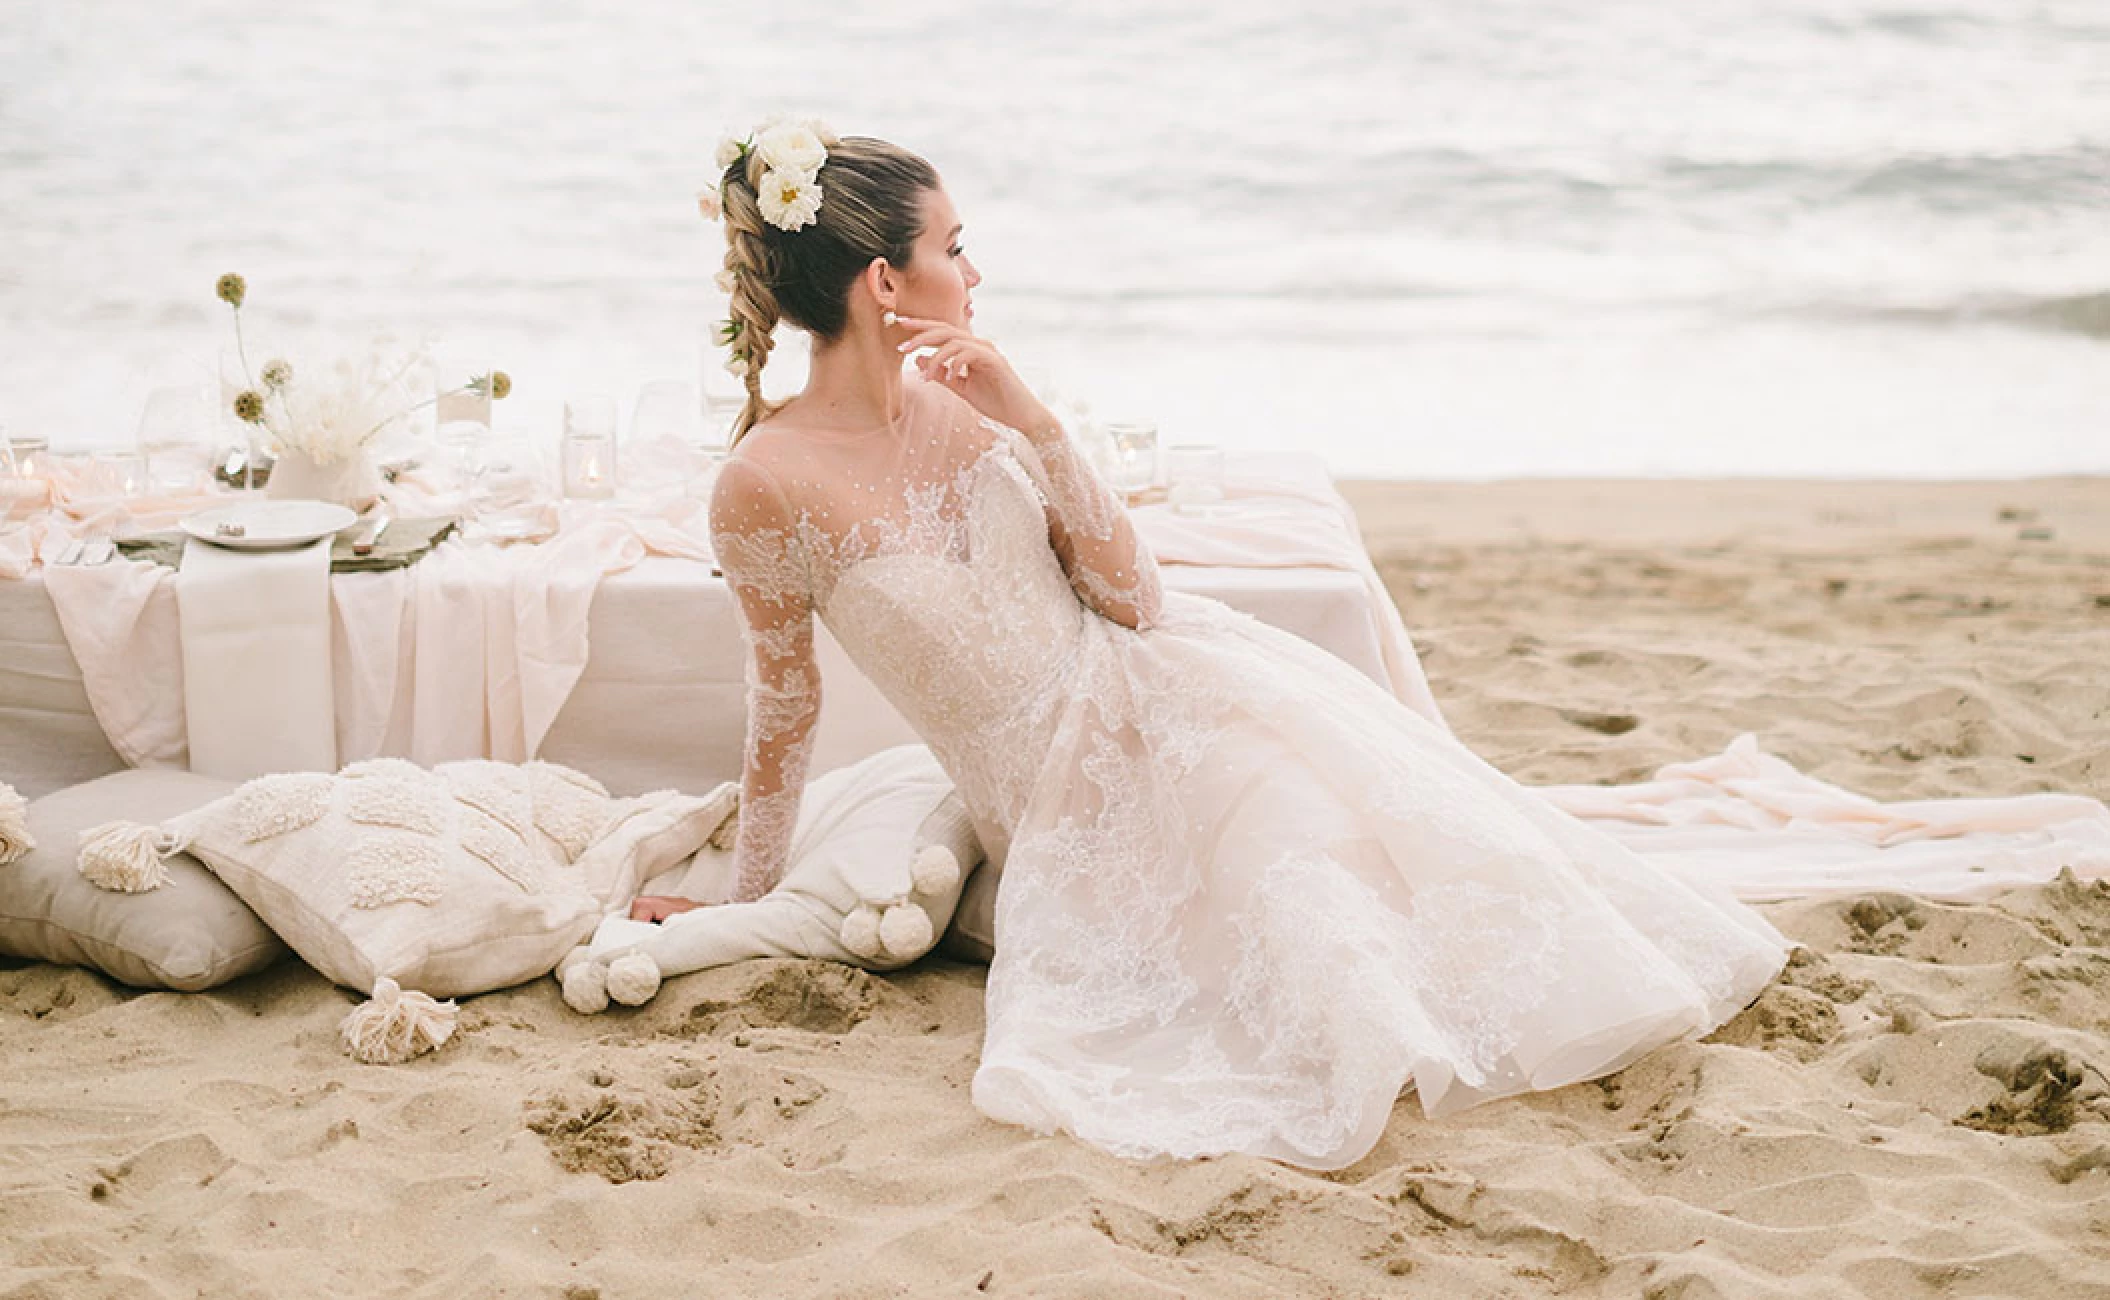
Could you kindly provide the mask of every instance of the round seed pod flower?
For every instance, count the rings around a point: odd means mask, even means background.
[[[228,273],[220,276],[216,283],[215,295],[237,309],[241,306],[246,295],[246,282],[242,276],[236,273]]]
[[[493,370],[490,379],[490,394],[493,400],[502,400],[508,396],[512,390],[512,381],[508,373],[501,370]]]
[[[290,383],[293,376],[293,369],[288,361],[281,359],[275,359],[266,363],[261,372],[261,380],[266,389],[278,389],[283,388]]]
[[[244,390],[233,399],[233,409],[238,418],[251,423],[261,423],[264,413],[264,399],[262,395],[253,390]]]

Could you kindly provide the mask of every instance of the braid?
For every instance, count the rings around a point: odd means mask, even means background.
[[[840,336],[846,324],[851,283],[876,257],[906,268],[922,228],[921,194],[939,188],[939,177],[926,161],[897,147],[868,137],[839,138],[821,127],[812,127],[826,154],[815,176],[823,194],[812,221],[787,231],[764,218],[758,190],[769,168],[752,140],[722,146],[734,150],[721,177],[718,208],[728,242],[724,259],[730,318],[721,336],[747,389],[747,400],[732,429],[734,443],[783,405],[765,400],[761,382],[779,322],[788,322],[824,342]]]
[[[756,192],[760,168],[760,158],[752,153],[728,169],[723,189],[723,218],[728,242],[724,265],[733,274],[734,288],[728,299],[735,355],[745,359],[743,379],[749,397],[734,424],[731,439],[734,444],[750,429],[773,413],[775,407],[762,396],[762,372],[775,345],[774,332],[782,314],[772,283],[776,275],[775,257],[766,234]]]

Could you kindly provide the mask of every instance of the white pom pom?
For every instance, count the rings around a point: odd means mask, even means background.
[[[887,908],[881,917],[879,925],[879,939],[886,956],[896,960],[913,960],[927,953],[936,940],[930,918],[922,908],[911,903],[903,903]]]
[[[376,982],[372,999],[349,1012],[339,1028],[348,1054],[367,1064],[398,1064],[439,1047],[451,1037],[456,1027],[457,1009],[454,1001],[440,1002],[421,992],[402,990],[395,981],[385,976]]]
[[[155,889],[169,880],[163,854],[177,852],[180,846],[154,826],[113,821],[80,833],[77,868],[82,876],[98,887],[112,892],[141,893]]]
[[[862,903],[844,918],[839,933],[844,947],[857,956],[870,960],[877,959],[883,955],[880,933],[880,913],[868,903]]]
[[[661,973],[654,959],[645,953],[632,951],[616,958],[606,966],[606,987],[609,998],[626,1006],[639,1006],[650,1000],[661,987]]]
[[[960,867],[952,852],[943,845],[931,844],[919,851],[912,862],[911,875],[914,892],[927,896],[941,895],[956,888],[960,880]]]
[[[27,802],[15,789],[0,781],[0,867],[14,862],[36,847],[35,841],[29,832],[27,822]]]
[[[585,1015],[598,1014],[606,1009],[610,1001],[607,985],[607,967],[589,959],[572,964],[560,974],[563,1000],[572,1010]]]

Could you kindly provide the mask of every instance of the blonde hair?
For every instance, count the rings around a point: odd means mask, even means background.
[[[823,339],[837,338],[846,326],[850,285],[876,257],[905,269],[922,230],[922,194],[939,187],[939,176],[927,161],[900,147],[867,136],[827,140],[827,158],[817,174],[823,197],[814,223],[794,232],[782,230],[764,220],[756,192],[766,170],[758,151],[751,149],[726,169],[721,190],[722,217],[728,243],[724,264],[733,276],[730,310],[733,352],[744,360],[747,401],[732,430],[733,443],[778,408],[762,397],[761,379],[780,319]]]

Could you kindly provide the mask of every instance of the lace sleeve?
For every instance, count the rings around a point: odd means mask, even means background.
[[[741,783],[741,812],[735,845],[736,901],[751,901],[769,892],[784,875],[822,696],[813,649],[813,606],[811,577],[782,492],[765,470],[736,458],[723,465],[713,495],[710,512],[713,547],[730,586],[747,644],[747,719]]]
[[[1060,430],[1035,438],[1001,426],[994,426],[1008,439],[1050,506],[1052,542],[1074,589],[1089,607],[1108,619],[1129,628],[1144,629],[1155,623],[1160,613],[1161,589],[1156,561],[1136,531],[1126,509],[1112,490],[1102,483]]]

